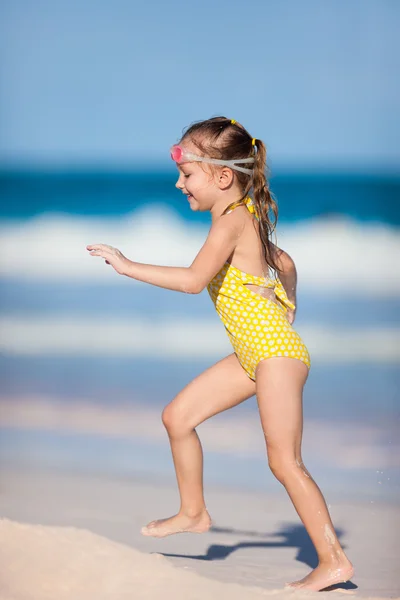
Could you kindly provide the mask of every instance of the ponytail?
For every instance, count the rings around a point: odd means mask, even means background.
[[[270,238],[275,230],[278,218],[278,206],[271,193],[266,176],[266,160],[267,154],[265,145],[261,140],[255,139],[253,144],[256,148],[252,185],[253,189],[253,197],[256,211],[258,215],[260,236],[264,253],[264,257],[268,265],[279,274],[281,270],[276,263],[273,246]],[[275,215],[272,221],[270,217],[271,212]]]

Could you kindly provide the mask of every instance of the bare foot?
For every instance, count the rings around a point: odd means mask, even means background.
[[[354,569],[350,561],[346,561],[333,564],[319,564],[311,573],[301,580],[285,584],[285,588],[295,588],[295,589],[319,591],[336,584],[347,581],[353,577],[354,573]]]
[[[203,511],[198,517],[189,517],[183,514],[179,514],[166,519],[156,520],[151,522],[140,530],[144,536],[148,536],[160,538],[173,534],[186,532],[197,533],[203,533],[209,530],[212,524],[211,519],[207,511]]]

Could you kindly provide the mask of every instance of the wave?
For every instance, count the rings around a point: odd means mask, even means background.
[[[160,409],[141,405],[132,406],[124,403],[102,406],[85,399],[61,400],[49,397],[31,396],[10,399],[6,397],[0,397],[1,416],[0,425],[2,429],[51,431],[61,433],[96,435],[113,438],[134,438],[164,445],[166,437],[160,418]],[[338,422],[307,417],[304,426],[304,453],[327,465],[350,470],[358,468],[372,469],[395,468],[400,466],[395,423],[387,421],[383,423]],[[265,443],[260,432],[259,417],[257,413],[239,413],[232,412],[223,414],[200,425],[201,437],[208,451],[252,458],[263,456]]]
[[[100,260],[89,255],[85,248],[87,244],[103,242],[117,247],[133,261],[165,265],[188,266],[204,243],[208,230],[203,224],[196,225],[186,222],[173,210],[162,204],[151,204],[131,214],[116,218],[92,217],[47,214],[21,221],[3,221],[0,225],[0,276],[22,280],[61,281],[75,283],[93,281],[110,285],[124,280]],[[400,296],[400,278],[393,276],[397,269],[396,257],[400,255],[400,235],[398,229],[379,223],[359,224],[342,216],[282,225],[278,230],[278,245],[289,253],[296,263],[301,289],[320,294],[341,294],[345,291],[352,296],[364,294],[374,297]]]
[[[180,317],[155,320],[146,319],[139,315],[130,318],[94,317],[82,317],[66,315],[31,317],[4,315],[0,318],[0,350],[4,355],[29,356],[102,356],[163,358],[185,360],[204,358],[220,358],[233,352],[228,339],[218,319],[184,319]],[[309,349],[312,362],[334,364],[369,363],[400,364],[399,329],[395,327],[359,328],[302,325],[300,329],[296,327]]]

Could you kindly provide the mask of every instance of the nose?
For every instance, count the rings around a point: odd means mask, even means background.
[[[182,179],[181,175],[180,175],[175,185],[176,188],[182,190],[184,187],[182,180]]]

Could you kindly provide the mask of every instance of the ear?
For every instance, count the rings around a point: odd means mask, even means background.
[[[217,184],[218,186],[221,190],[229,188],[232,184],[234,180],[234,175],[232,170],[228,167],[223,167],[217,172],[216,176]]]

